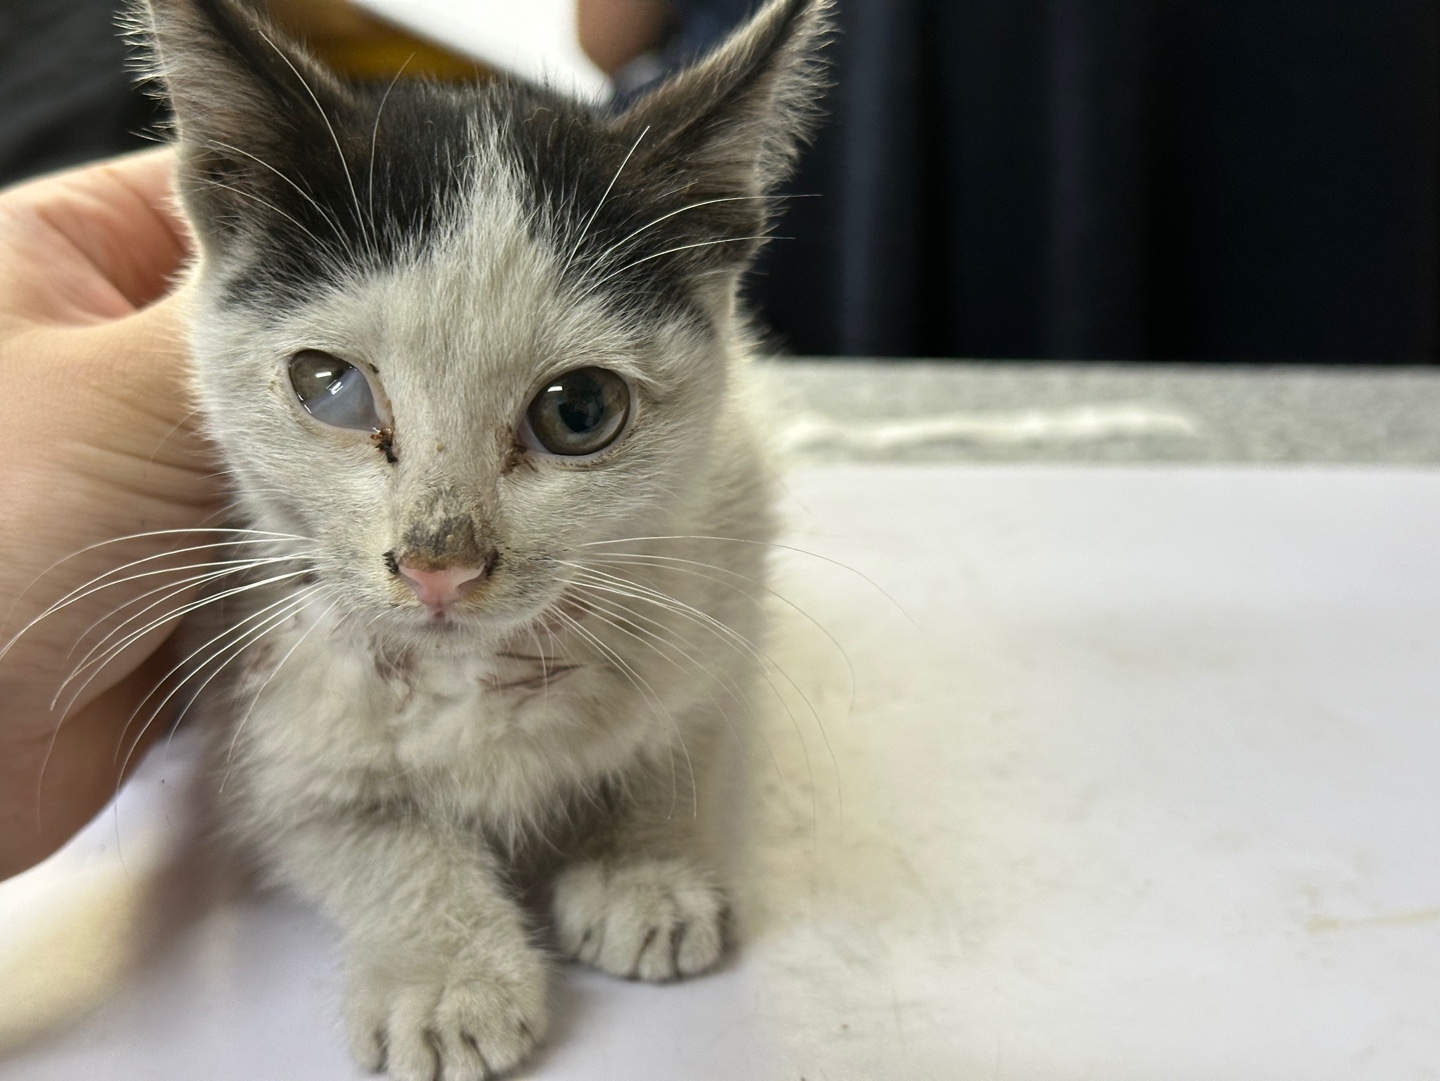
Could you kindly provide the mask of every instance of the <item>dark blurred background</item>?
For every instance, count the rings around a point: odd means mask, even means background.
[[[749,290],[779,349],[806,354],[1075,359],[1157,359],[1431,364],[1440,358],[1440,205],[1440,0],[839,0],[827,121],[790,188],[794,199]],[[0,0],[0,180],[8,181],[141,144],[159,116],[126,73],[113,0]],[[629,4],[657,13],[658,37],[604,59],[633,85],[711,45],[746,14],[749,0],[597,0],[590,18],[613,19]],[[284,0],[284,17],[350,72],[378,77],[415,45],[378,46],[389,32],[335,0]],[[432,73],[471,75],[474,69],[432,48]],[[373,38],[368,49],[345,46],[346,34],[363,25]]]

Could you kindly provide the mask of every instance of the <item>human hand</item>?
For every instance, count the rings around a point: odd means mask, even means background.
[[[94,670],[88,668],[51,706],[57,690],[95,640],[123,616],[104,622],[116,609],[160,583],[153,577],[101,590],[29,625],[54,602],[108,571],[177,548],[175,534],[118,538],[205,526],[221,503],[214,468],[192,424],[184,335],[185,291],[169,291],[187,253],[187,234],[169,199],[173,154],[161,149],[37,180],[0,193],[0,430],[7,443],[0,480],[0,649],[25,627],[0,661],[0,879],[22,870],[54,851],[114,795],[135,733],[126,723],[168,669],[161,649],[177,620],[156,627],[106,663],[72,703],[68,698]],[[190,595],[180,593],[167,604],[177,609]]]

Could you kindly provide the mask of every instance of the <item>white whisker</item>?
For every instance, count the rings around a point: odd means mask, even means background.
[[[166,594],[141,608],[112,630],[107,636],[170,598],[202,587],[206,584],[237,573],[276,563],[291,561],[289,557],[275,557],[261,560],[249,560],[232,564],[221,565],[221,569],[207,571],[163,584],[147,590],[113,608],[86,627],[67,654],[67,658],[73,654],[92,632],[127,609],[159,593]]]
[[[66,715],[91,683],[109,662],[142,638],[176,619],[228,598],[309,573],[306,569],[296,571],[240,586],[202,597],[151,621],[144,626],[125,635],[88,664],[93,670],[73,693],[62,714]],[[57,690],[49,708],[53,710],[66,687],[77,678],[87,665],[83,665],[71,671]]]
[[[679,670],[684,671],[679,662],[663,653],[659,646],[664,645],[676,651],[697,670],[719,681],[742,711],[750,710],[750,703],[733,676],[702,664],[696,658],[656,631],[648,631],[640,627],[629,629],[606,618],[596,606],[607,603],[586,591],[586,603],[602,620],[645,645]],[[603,613],[616,614],[624,621],[640,620],[666,632],[671,629],[660,621],[637,612],[618,601],[612,601],[614,608],[606,606]],[[706,696],[737,740],[744,745],[744,732],[739,730],[715,697],[707,692]],[[761,739],[777,780],[783,785],[785,780],[783,770],[770,742],[761,733]],[[636,631],[642,632],[647,636],[642,639]],[[812,818],[814,795],[812,790]]]
[[[368,234],[367,225],[345,154],[335,129],[311,86],[287,55],[262,31],[257,28],[256,32],[276,53],[296,77],[315,106],[331,137],[345,175],[357,216],[357,224],[361,229],[363,234]],[[373,237],[366,236],[372,255],[376,249]]]
[[[208,186],[229,191],[265,207],[274,213],[284,218],[308,236],[316,245],[319,250],[324,250],[324,244],[313,232],[291,215],[268,201],[254,194],[228,184],[212,179],[205,179],[201,181]]]
[[[309,636],[334,610],[339,603],[337,598],[299,637],[269,674],[251,699],[250,705],[236,726],[225,757],[225,770],[217,791],[223,793],[231,768],[232,759],[239,737],[264,693],[280,670]]]
[[[794,239],[786,237],[773,237],[762,234],[745,236],[713,239],[675,246],[636,259],[590,284],[589,288],[591,292],[613,279],[642,264],[673,254],[685,251],[713,247],[718,245],[779,239]]]
[[[664,651],[668,649],[676,653],[695,670],[716,681],[742,711],[750,707],[738,683],[732,675],[702,662],[659,632],[670,632],[670,628],[661,621],[638,612],[619,601],[599,598],[582,584],[579,589],[585,596],[587,607],[605,623],[643,645],[681,672],[688,671],[681,663]],[[705,694],[718,714],[728,722],[729,717],[712,694]],[[648,624],[658,630],[650,630],[639,623]]]
[[[834,566],[860,578],[888,600],[897,612],[906,618],[916,629],[921,630],[904,608],[885,590],[871,578],[855,568],[837,560],[797,547],[775,542],[733,537],[696,534],[676,534],[672,535],[637,536],[582,543],[579,547],[584,548],[601,547],[629,543],[641,543],[667,541],[695,541],[729,543],[760,546],[793,553],[813,558]]]
[[[656,554],[614,553],[604,557],[591,557],[591,562],[610,565],[633,565],[646,566],[659,570],[673,570],[690,574],[726,587],[759,604],[759,600],[733,583],[701,572],[698,568],[709,569],[736,578],[765,592],[790,608],[828,639],[847,666],[849,681],[849,701],[846,712],[847,717],[853,714],[858,679],[852,658],[834,634],[817,619],[794,602],[770,586],[735,571],[706,562]]]
[[[575,631],[595,646],[605,656],[613,660],[641,694],[657,719],[664,719],[675,733],[686,762],[691,784],[693,814],[698,816],[698,786],[689,753],[682,734],[673,717],[663,710],[652,686],[631,667],[626,661],[587,630],[577,621],[557,609],[555,613]],[[672,801],[670,816],[674,814],[674,807],[678,799],[678,782],[674,769],[672,749]]]
[[[280,179],[289,185],[316,210],[329,225],[347,251],[354,255],[349,241],[332,215],[316,201],[314,197],[286,174],[259,157],[233,145],[217,140],[211,140],[211,145],[246,157],[272,172]]]
[[[313,586],[298,594],[289,594],[266,605],[242,619],[230,624],[193,650],[169,669],[158,681],[155,689],[135,707],[121,733],[121,742],[116,751],[117,761],[126,733],[147,702],[177,674],[186,673],[178,685],[165,695],[161,702],[162,706],[191,678],[238,640],[247,637],[254,629],[251,624],[267,624],[278,608],[284,612],[318,590],[320,586]],[[219,648],[207,653],[218,644]],[[207,655],[197,661],[201,654]]]
[[[583,225],[561,271],[562,276],[568,271],[588,235],[589,230],[595,221],[624,170],[650,130],[647,125],[640,133],[606,188],[597,204]]]
[[[120,765],[118,776],[122,778],[128,769],[130,759],[143,741],[146,733],[163,711],[169,701],[221,654],[229,651],[222,661],[196,689],[176,720],[177,724],[187,708],[221,672],[247,649],[300,610],[321,587],[316,586],[301,594],[289,596],[255,614],[260,615],[282,605],[281,612],[270,616],[258,627],[242,632],[235,641],[226,644],[199,663],[194,670],[185,675],[157,705],[142,725]],[[121,731],[117,754],[133,721],[150,696],[146,697],[132,714]],[[252,616],[212,639],[203,649],[226,637],[253,620]],[[178,666],[162,679],[156,690],[177,670]],[[193,652],[183,665],[194,657]]]
[[[103,547],[135,540],[150,539],[163,536],[180,536],[194,534],[229,534],[262,535],[274,538],[304,541],[309,539],[294,534],[270,533],[264,531],[242,528],[199,527],[148,531],[124,535],[93,543],[75,551],[53,562],[38,574],[17,596],[6,616],[7,623],[19,601],[40,581],[46,576],[67,562]]]
[[[386,88],[378,105],[372,129],[368,167],[368,188],[367,199],[372,236],[375,232],[374,191],[374,170],[378,136],[378,131],[385,106],[392,92],[406,69],[417,54],[413,51],[400,66]]]
[[[307,554],[261,557],[249,557],[233,560],[220,560],[161,567],[117,578],[109,577],[132,567],[161,558],[166,558],[179,553],[168,552],[145,558],[105,572],[57,600],[36,619],[42,619],[106,589],[147,578],[179,572],[226,566],[239,567],[308,558]]]
[[[615,253],[623,250],[625,246],[652,228],[679,215],[708,206],[732,202],[765,200],[771,198],[778,198],[755,194],[753,195],[732,196],[709,199],[693,203],[659,216],[640,228],[635,230],[608,248],[597,257],[593,264],[595,268],[602,268],[607,260]]]
[[[769,674],[772,667],[804,703],[820,734],[830,757],[837,782],[840,775],[838,762],[818,711],[813,703],[786,670],[742,635],[714,617],[667,594],[583,565],[559,561],[563,564],[581,572],[586,577],[585,587],[651,603],[709,629],[756,662],[762,676],[789,715],[799,740],[812,790],[814,785],[813,770],[798,719],[790,709],[786,698]]]

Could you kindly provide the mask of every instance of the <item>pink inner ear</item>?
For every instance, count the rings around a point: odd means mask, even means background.
[[[398,570],[420,602],[439,614],[447,605],[452,604],[472,588],[487,573],[483,567],[455,567],[438,570],[420,570],[401,563]]]

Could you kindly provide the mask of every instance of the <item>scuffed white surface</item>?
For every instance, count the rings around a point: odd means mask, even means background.
[[[609,79],[585,54],[578,43],[574,0],[354,0],[360,6],[428,38],[511,73],[589,99],[606,99],[613,90]]]
[[[686,986],[647,988],[569,971],[556,991],[560,1023],[534,1078],[699,1081],[711,1079],[1129,1081],[1396,1081],[1440,1077],[1440,572],[1440,473],[1221,469],[854,466],[807,469],[787,479],[796,545],[851,567],[784,552],[778,589],[841,640],[854,674],[827,638],[792,612],[770,650],[822,721],[775,675],[790,710],[771,705],[757,741],[746,798],[746,950],[727,972]],[[57,860],[0,889],[0,1035],[11,1033],[1,1079],[352,1079],[339,1036],[333,937],[313,914],[278,898],[208,903],[210,877],[192,857],[150,886],[168,830],[182,824],[183,747],[167,762],[153,758],[141,783]],[[113,898],[110,992],[87,1014],[21,1040],[15,964],[73,974],[75,949],[105,955],[82,896]],[[67,904],[92,922],[56,932]],[[117,830],[130,870],[113,859]]]

